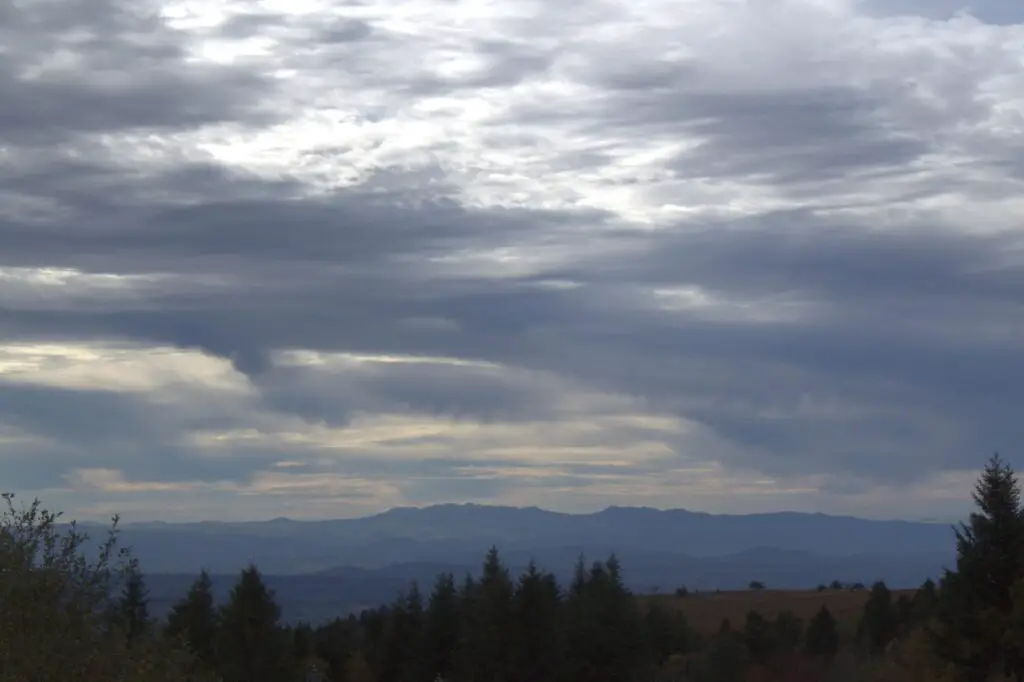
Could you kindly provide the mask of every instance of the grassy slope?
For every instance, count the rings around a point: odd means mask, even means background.
[[[669,595],[642,596],[638,598],[643,605],[655,601],[665,608],[684,611],[691,626],[702,632],[711,633],[717,630],[723,618],[728,618],[735,628],[742,628],[748,612],[753,609],[770,620],[783,610],[790,610],[807,622],[824,604],[845,630],[855,626],[860,617],[868,594],[867,590],[856,592],[827,590],[823,592],[812,590],[753,590],[697,593],[681,598]],[[893,596],[894,601],[902,594],[913,595],[914,590],[894,590]]]

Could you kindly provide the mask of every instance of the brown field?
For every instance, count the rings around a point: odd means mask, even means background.
[[[855,626],[860,617],[868,594],[867,590],[856,592],[827,590],[821,593],[814,590],[745,590],[697,593],[681,598],[671,595],[639,596],[642,605],[655,601],[664,607],[684,611],[690,625],[702,632],[709,633],[716,632],[723,618],[728,618],[734,627],[741,628],[749,611],[753,609],[770,620],[783,610],[791,610],[806,622],[819,610],[822,605],[826,606],[844,630]],[[893,590],[894,601],[902,594],[912,596],[915,590]]]

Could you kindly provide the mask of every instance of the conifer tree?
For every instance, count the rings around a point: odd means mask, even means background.
[[[624,585],[618,560],[613,554],[605,563],[595,562],[584,578],[579,563],[566,605],[568,638],[566,679],[584,682],[599,682],[603,680],[621,680],[629,677],[642,656],[642,642],[639,638],[642,628],[642,621],[632,595]]]
[[[292,647],[294,657],[297,661],[302,662],[310,658],[314,655],[314,633],[312,627],[307,623],[303,622],[295,626],[291,631]]]
[[[424,613],[421,593],[414,582],[407,593],[399,596],[388,612],[383,638],[381,654],[377,662],[377,679],[381,682],[417,682],[428,675],[428,667],[423,655]]]
[[[429,681],[439,676],[443,679],[447,679],[453,674],[459,644],[460,628],[459,596],[452,574],[446,572],[439,577],[429,598],[425,615],[424,647],[429,671]]]
[[[742,636],[751,660],[759,664],[765,664],[775,649],[775,643],[772,630],[767,620],[757,610],[750,610],[747,614]]]
[[[406,647],[412,660],[406,671],[405,677],[419,680],[425,673],[426,668],[423,653],[423,638],[425,627],[425,610],[422,594],[417,583],[413,581],[405,598],[403,606],[406,620],[405,629],[407,633]]]
[[[526,571],[519,579],[514,596],[516,660],[514,678],[523,682],[542,682],[558,680],[564,654],[562,643],[563,629],[561,623],[561,593],[555,577],[538,569],[535,563],[531,561]]]
[[[910,614],[911,625],[915,625],[928,622],[935,614],[936,608],[938,601],[938,595],[935,583],[930,577],[920,586],[911,599],[911,616]]]
[[[508,570],[503,563],[495,546],[486,555],[480,580],[472,589],[466,611],[466,627],[463,633],[463,652],[468,669],[466,679],[477,679],[500,682],[510,679],[512,660],[512,638],[514,630],[513,598],[514,586]]]
[[[646,654],[651,664],[656,668],[665,665],[672,655],[689,653],[695,645],[695,638],[684,613],[677,610],[669,611],[656,601],[651,603],[643,619],[643,638],[646,644]]]
[[[973,496],[977,510],[955,531],[957,550],[956,568],[945,572],[940,586],[936,622],[930,630],[934,652],[940,659],[954,666],[964,678],[984,681],[992,673],[1004,673],[1019,680],[1024,678],[1024,662],[1005,638],[1014,610],[1013,590],[1016,583],[1024,577],[1024,516],[1021,505],[1021,489],[1013,469],[997,455],[990,459],[976,485]]]
[[[748,651],[741,638],[734,631],[728,619],[723,619],[718,631],[711,643],[703,662],[703,674],[699,677],[706,682],[736,682],[744,679],[745,674],[749,661]]]
[[[148,609],[149,596],[142,575],[137,566],[133,566],[127,576],[117,607],[117,623],[121,627],[129,645],[133,645],[151,631],[152,623]]]
[[[836,620],[828,609],[823,605],[809,623],[805,635],[805,644],[804,651],[808,656],[831,658],[837,653],[839,646],[839,640],[838,625]]]
[[[778,648],[782,651],[789,652],[793,652],[798,650],[803,637],[804,625],[802,620],[792,611],[788,610],[784,610],[777,615],[773,625],[774,635]]]
[[[241,574],[220,614],[221,623],[218,652],[220,674],[225,682],[277,682],[283,679],[289,679],[295,672],[289,644],[279,624],[281,613],[272,591],[267,588],[259,571],[254,565],[249,565]]]
[[[651,604],[644,617],[645,633],[651,657],[655,666],[662,666],[675,651],[675,636],[672,618],[668,611],[656,602]]]
[[[182,639],[196,658],[211,669],[216,666],[215,651],[218,623],[218,616],[212,591],[212,581],[204,569],[190,587],[185,597],[173,605],[168,617],[165,633],[169,637]]]
[[[328,680],[340,682],[346,681],[346,670],[347,662],[358,646],[358,621],[354,615],[350,615],[346,620],[338,617],[316,629],[314,635],[314,652],[318,659],[326,662]]]
[[[387,654],[387,639],[388,621],[391,615],[388,607],[369,610],[364,610],[359,614],[358,622],[362,633],[361,644],[363,662],[370,670],[379,672],[384,666],[384,661]]]
[[[402,603],[402,609],[404,640],[402,647],[402,657],[404,661],[401,671],[400,679],[404,682],[419,682],[429,676],[429,668],[424,649],[425,611],[422,595],[417,583],[413,582]]]
[[[883,651],[896,635],[899,621],[897,611],[892,599],[892,594],[884,582],[878,581],[873,584],[861,618],[858,634],[870,652],[878,654]]]
[[[454,669],[453,678],[457,680],[467,679],[474,672],[476,663],[475,658],[476,652],[470,649],[475,643],[471,634],[478,620],[479,584],[472,574],[467,571],[458,590],[458,603],[459,639],[455,654],[453,665]]]
[[[589,661],[589,653],[593,640],[591,632],[595,625],[590,586],[590,576],[587,571],[584,557],[580,555],[576,562],[563,609],[564,613],[566,658],[564,668],[565,679],[569,682],[585,682],[591,674],[591,667]]]

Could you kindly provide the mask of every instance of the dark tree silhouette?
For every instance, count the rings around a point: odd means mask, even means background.
[[[870,652],[877,654],[883,651],[896,635],[899,621],[897,611],[893,603],[892,594],[883,581],[877,581],[872,586],[859,626],[858,634]]]
[[[250,564],[241,574],[220,614],[221,625],[218,652],[220,674],[225,682],[274,682],[291,677],[296,672],[288,641],[279,624],[281,612],[272,592],[266,586],[258,569]]]
[[[562,605],[560,589],[554,575],[540,571],[532,561],[517,583],[514,599],[515,639],[517,652],[515,656],[513,677],[520,682],[541,682],[558,680],[564,658],[564,646],[562,620]]]
[[[460,637],[460,611],[459,596],[452,574],[446,573],[439,577],[429,598],[425,618],[425,655],[428,661],[431,681],[438,676],[447,680],[454,672]]]
[[[118,626],[122,628],[129,645],[133,645],[146,635],[150,634],[153,623],[148,611],[149,595],[143,577],[137,566],[133,566],[128,575],[116,608],[116,621]]]
[[[805,653],[811,656],[828,658],[834,656],[839,648],[840,641],[837,622],[827,607],[822,606],[813,618],[809,622],[805,636],[805,644],[804,649]]]
[[[1024,660],[1005,636],[1014,610],[1013,590],[1016,583],[1024,577],[1024,517],[1021,506],[1021,491],[1014,470],[996,454],[990,459],[976,485],[973,496],[977,510],[956,530],[957,558],[955,570],[946,570],[940,585],[935,626],[930,629],[935,655],[952,665],[967,679],[984,680],[993,672],[1000,672],[1024,680]]]
[[[193,583],[184,597],[173,605],[167,619],[165,633],[171,638],[181,638],[198,659],[211,669],[216,668],[215,645],[218,629],[218,616],[212,591],[212,583],[208,574],[204,569]]]

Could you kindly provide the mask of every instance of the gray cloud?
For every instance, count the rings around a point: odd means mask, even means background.
[[[549,489],[591,486],[604,475],[645,482],[680,467],[719,463],[730,473],[761,472],[785,481],[817,474],[831,490],[917,483],[936,473],[975,468],[979,454],[1013,446],[1024,435],[1011,407],[1020,402],[1024,371],[1019,345],[1024,282],[1020,231],[1007,229],[1022,177],[1004,110],[1020,92],[998,31],[1012,31],[1012,13],[977,4],[977,54],[945,70],[941,56],[867,53],[862,71],[852,46],[823,61],[787,29],[745,73],[698,41],[691,59],[648,59],[642,39],[605,47],[612,58],[598,59],[595,46],[543,39],[551,18],[487,26],[467,37],[417,35],[400,44],[386,17],[240,15],[209,31],[223,41],[273,36],[285,53],[224,66],[187,59],[198,38],[155,11],[110,1],[70,5],[42,1],[0,10],[0,34],[13,57],[0,66],[0,139],[11,146],[0,166],[0,282],[0,332],[7,343],[115,342],[196,350],[229,361],[245,391],[170,399],[181,385],[142,397],[109,389],[58,388],[0,374],[0,428],[36,437],[16,453],[0,442],[0,474],[29,488],[45,488],[77,468],[112,468],[140,481],[252,481],[282,460],[295,460],[293,470],[390,482],[408,501],[500,497],[533,484],[506,469],[542,467],[544,451],[620,452],[623,463],[580,462],[586,455],[550,455]],[[292,125],[290,107],[334,120],[331,134],[292,132],[250,156],[294,153],[283,170],[217,158],[206,146],[233,134],[257,150],[271,124]],[[481,433],[396,431],[389,446],[335,442],[369,415],[479,424]],[[467,361],[296,367],[278,361],[283,350],[432,356]],[[309,441],[234,442],[223,455],[202,452],[195,439],[226,431],[293,435],[306,429]],[[943,19],[917,5],[884,10],[861,3],[879,32],[903,12]],[[400,166],[373,155],[402,144],[430,153]],[[676,420],[677,429],[613,421],[626,412]],[[434,65],[457,43],[471,64],[446,70]],[[28,276],[37,267],[75,272],[63,285]],[[68,64],[31,78],[25,75],[66,51]],[[145,161],[134,141],[152,139],[160,161]],[[921,41],[944,39],[923,19],[914,25]],[[360,163],[366,166],[346,183],[324,181]],[[665,203],[686,207],[685,218],[665,213]],[[288,79],[272,77],[272,66],[295,71]],[[802,81],[791,64],[808,64]],[[634,218],[643,204],[648,226]]]
[[[147,3],[128,4],[114,0],[63,2],[36,0],[6,7],[0,16],[0,36],[8,54],[0,68],[0,96],[5,104],[0,115],[0,137],[6,144],[47,146],[76,134],[120,132],[133,128],[172,129],[228,120],[251,119],[256,123],[270,120],[256,109],[258,97],[267,94],[273,83],[240,67],[190,66],[183,37],[159,16],[159,4]]]
[[[443,363],[386,363],[372,368],[351,367],[334,371],[317,368],[277,368],[260,382],[263,398],[271,409],[298,415],[309,421],[345,425],[353,411],[386,412],[393,410],[483,421],[498,420],[544,420],[558,410],[554,397],[542,394],[546,383],[535,378],[492,367],[456,366]]]
[[[865,172],[884,173],[903,168],[928,152],[930,146],[922,139],[889,129],[877,117],[887,99],[884,95],[867,92],[824,89],[797,93],[694,93],[683,98],[678,107],[690,117],[689,131],[702,141],[695,150],[681,153],[669,166],[680,177],[734,177],[748,175],[769,183],[818,183]]]

